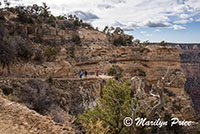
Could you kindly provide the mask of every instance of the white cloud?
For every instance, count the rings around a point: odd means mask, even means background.
[[[172,25],[171,28],[175,29],[173,30],[186,29],[185,27],[178,25]]]
[[[200,22],[200,18],[199,18],[195,20],[198,22]]]
[[[155,32],[160,32],[160,29],[156,29]]]
[[[145,31],[140,31],[141,34],[145,34],[147,32]]]
[[[193,18],[189,18],[190,21],[194,21],[194,19]]]
[[[180,16],[179,17],[183,19],[188,18],[190,16],[187,14],[180,14]]]
[[[182,20],[173,21],[175,22],[173,23],[180,24],[185,24],[189,22],[190,22],[190,20],[184,19]]]
[[[114,26],[116,21],[122,24],[122,28],[128,31],[132,30],[138,27],[165,27],[177,29],[184,29],[184,27],[180,25],[176,25],[172,26],[171,22],[175,22],[178,24],[189,23],[185,21],[192,18],[200,13],[200,0],[179,0],[179,2],[176,0],[153,0],[149,1],[145,0],[91,0],[58,0],[54,1],[44,0],[19,0],[18,4],[19,3],[25,3],[25,5],[35,4],[42,4],[42,2],[46,2],[51,8],[52,13],[56,15],[69,13],[73,12],[78,11],[86,13],[91,13],[99,19],[93,19],[92,25],[97,26],[102,30],[106,25],[110,26]],[[178,20],[170,18],[175,18],[179,18]],[[15,0],[11,0],[11,2]]]
[[[144,36],[149,37],[153,36],[151,35],[153,34],[147,34]]]

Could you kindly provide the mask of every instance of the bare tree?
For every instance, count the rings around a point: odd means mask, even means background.
[[[158,103],[152,107],[150,107],[148,111],[145,112],[145,116],[147,120],[149,120],[153,118],[156,114],[157,113],[159,114],[161,110],[161,109],[164,105],[164,90],[165,86],[169,86],[176,78],[176,76],[171,80],[168,79],[170,75],[169,74],[169,69],[168,67],[167,71],[163,77],[161,77],[161,79],[157,81],[157,85],[156,86],[152,85],[152,88],[150,92],[150,95],[158,99]],[[143,88],[145,86],[143,85],[142,84],[142,79],[136,76],[131,79],[134,87],[133,87],[135,91],[135,96],[134,94],[135,100],[137,97],[140,101],[140,105],[139,103],[135,104],[132,105],[132,118],[134,121],[137,117],[137,113],[142,109],[142,105],[144,107],[148,107],[147,103],[144,101],[144,97],[146,94]],[[130,132],[130,134],[143,134],[143,133],[145,126],[140,126],[132,125]],[[156,94],[152,93],[154,92],[158,93]]]

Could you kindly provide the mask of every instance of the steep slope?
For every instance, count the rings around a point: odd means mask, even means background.
[[[190,44],[186,44],[184,45],[180,45],[181,55],[180,53],[181,61],[181,67],[182,67],[185,74],[187,78],[187,80],[185,84],[185,89],[187,93],[191,96],[194,106],[195,109],[197,114],[200,114],[200,79],[200,43],[199,45],[195,44],[196,45]]]
[[[74,133],[69,131],[69,128],[67,128],[60,124],[57,124],[50,119],[46,117],[42,116],[34,111],[30,110],[26,107],[22,105],[9,101],[1,96],[0,97],[0,133],[3,134],[33,134],[44,133],[55,134],[59,134]]]

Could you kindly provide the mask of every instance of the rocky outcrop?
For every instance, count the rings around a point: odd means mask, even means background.
[[[45,116],[42,116],[34,111],[29,109],[28,108],[24,106],[8,100],[0,96],[0,127],[1,125],[0,132],[2,134],[12,134],[16,133],[25,134],[30,133],[28,134],[45,133],[53,134],[57,133],[62,134],[71,133],[75,134],[72,130],[71,132],[69,126],[68,128],[61,124],[58,124],[54,122],[49,118]]]
[[[51,115],[52,119],[57,122],[64,123],[68,121],[72,120],[72,117],[77,117],[78,114],[83,112],[86,109],[95,107],[101,94],[101,89],[103,85],[102,79],[98,78],[74,79],[54,79],[50,83],[44,79],[29,79],[25,78],[17,79],[8,78],[6,79],[0,79],[0,88],[3,94],[11,100],[16,102],[25,104],[29,108],[38,112],[43,115]]]
[[[154,45],[140,46],[131,45],[125,46],[116,46],[109,42],[107,35],[105,33],[92,29],[80,26],[75,28],[69,27],[64,30],[47,24],[22,24],[14,20],[3,21],[0,24],[8,31],[10,36],[18,36],[23,39],[26,45],[30,43],[32,55],[29,57],[18,57],[14,63],[10,65],[11,75],[7,74],[5,69],[0,68],[1,76],[0,87],[5,95],[11,100],[25,104],[29,108],[35,110],[42,114],[50,114],[55,121],[65,123],[64,117],[67,113],[67,120],[74,122],[74,117],[76,117],[86,109],[91,108],[98,104],[98,100],[101,95],[101,90],[105,83],[105,79],[94,77],[96,70],[100,70],[100,74],[108,75],[111,71],[117,79],[121,81],[130,81],[131,77],[138,76],[143,80],[145,87],[145,91],[148,95],[152,85],[156,85],[158,80],[159,80],[165,75],[168,69],[170,76],[166,79],[169,81],[174,80],[171,84],[164,89],[165,95],[165,110],[174,116],[183,119],[195,120],[195,115],[191,100],[185,91],[184,86],[186,79],[181,67],[182,58],[180,60],[180,50],[178,47]],[[78,71],[88,71],[88,77],[83,79],[78,79]],[[112,70],[113,65],[121,71],[120,74]],[[182,55],[182,57],[188,57],[187,55]],[[187,62],[190,60],[186,59],[183,61]],[[189,53],[189,56],[194,54]],[[186,73],[187,79],[188,81],[188,77]]]
[[[185,91],[190,95],[192,99],[193,105],[198,116],[198,114],[200,114],[200,80],[199,82],[200,78],[200,44],[182,44],[184,45],[179,45],[180,49],[181,65],[182,68],[184,73],[186,76],[187,80],[185,84]]]

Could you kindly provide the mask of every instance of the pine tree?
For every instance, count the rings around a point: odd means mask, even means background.
[[[137,102],[133,97],[133,93],[131,89],[131,83],[129,82],[121,83],[117,83],[114,81],[108,81],[106,86],[107,87],[102,90],[103,94],[102,98],[100,100],[100,105],[99,105],[92,110],[87,110],[82,114],[80,114],[78,118],[78,123],[84,124],[83,130],[84,128],[86,132],[87,130],[92,128],[86,127],[92,122],[95,125],[98,120],[102,121],[102,125],[106,128],[107,126],[109,129],[108,134],[123,134],[128,133],[130,129],[129,128],[124,126],[123,121],[125,117],[130,117],[132,113],[132,104],[138,103]],[[84,125],[86,124],[88,124],[88,125]]]

